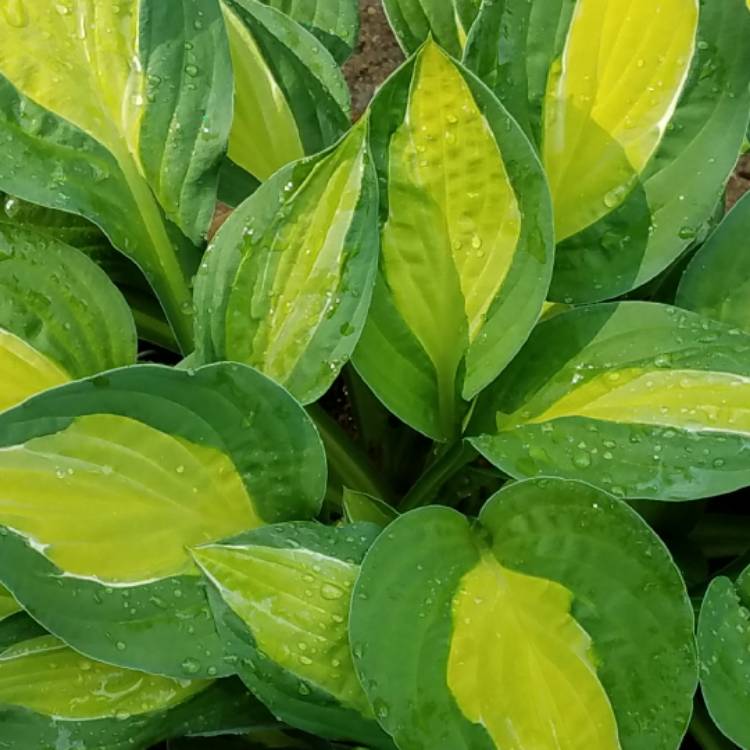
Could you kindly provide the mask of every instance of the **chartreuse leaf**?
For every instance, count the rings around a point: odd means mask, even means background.
[[[412,53],[430,36],[452,55],[460,58],[470,29],[479,11],[481,0],[383,0],[383,5],[392,28],[405,52]]]
[[[469,431],[474,446],[499,468],[517,478],[548,474],[584,480],[620,496],[680,501],[731,492],[750,483],[750,469],[746,458],[750,437],[750,336],[698,315],[665,305],[640,302],[628,302],[579,308],[540,323],[515,361],[480,398]]]
[[[713,580],[705,595],[700,614],[698,626],[698,641],[701,665],[701,686],[708,710],[721,731],[743,750],[750,748],[750,630],[750,567],[735,582],[725,577],[719,577]]]
[[[0,329],[21,338],[37,352],[35,358],[45,357],[51,360],[48,370],[54,385],[71,377],[84,377],[109,369],[134,363],[137,355],[137,339],[133,317],[125,300],[103,271],[81,252],[42,233],[0,221]],[[6,374],[30,393],[40,389],[31,381],[12,377],[13,367]],[[13,404],[7,392],[0,396],[7,406]],[[65,372],[67,377],[61,378],[55,370]]]
[[[230,42],[235,81],[234,118],[229,141],[229,157],[234,163],[262,182],[281,167],[308,154],[316,153],[335,142],[348,127],[349,97],[347,85],[334,59],[314,36],[289,16],[256,0],[221,0]]]
[[[203,585],[188,549],[283,519],[312,518],[319,510],[325,479],[325,459],[316,430],[302,408],[279,387],[246,366],[226,363],[193,371],[151,366],[134,366],[51,390],[0,416],[0,580],[38,621],[77,650],[101,661],[181,678],[222,675],[231,669],[211,620]]]
[[[21,607],[12,596],[9,591],[2,586],[0,586],[0,621],[4,620],[21,611]]]
[[[233,213],[213,242],[201,267],[196,286],[197,357],[204,361],[230,359],[254,366],[283,385],[304,404],[317,400],[329,387],[354,349],[365,322],[377,269],[378,247],[377,206],[377,181],[367,147],[367,122],[362,120],[334,150],[281,170]]]
[[[355,674],[347,631],[351,594],[363,555],[380,529],[370,524],[357,524],[337,529],[313,524],[297,523],[266,527],[221,544],[209,545],[194,551],[194,557],[212,585],[211,602],[220,632],[229,642],[239,660],[239,674],[249,687],[278,717],[294,726],[326,737],[357,740],[373,747],[393,748],[376,724],[369,703]]]
[[[541,169],[524,136],[488,90],[430,40],[381,90],[370,112],[374,158],[381,178],[382,258],[372,306],[354,361],[361,376],[393,413],[418,430],[437,439],[447,439],[457,433],[469,400],[503,370],[536,322],[543,304],[552,264],[552,237],[549,198]]]
[[[352,52],[356,46],[359,29],[359,8],[357,0],[263,0],[261,1],[287,14],[314,34],[326,47],[338,62],[343,62]]]
[[[75,0],[21,0],[5,5],[0,21],[3,44],[0,53],[0,188],[16,196],[88,217],[102,228],[116,247],[139,265],[156,292],[183,347],[192,349],[190,279],[198,264],[198,250],[213,215],[218,169],[231,125],[231,62],[218,0],[185,0],[167,4],[154,0],[126,0],[116,3]]]
[[[712,215],[719,195],[734,166],[746,130],[750,101],[750,49],[742,42],[750,33],[750,20],[744,0],[708,4],[692,0],[661,0],[634,4],[610,0],[539,1],[507,0],[502,3],[485,3],[466,52],[467,65],[486,81],[536,140],[548,174],[553,197],[558,249],[550,299],[573,302],[596,301],[616,296],[642,285],[670,265],[695,239]]]
[[[692,259],[682,278],[677,296],[676,304],[732,326],[737,326],[750,334],[750,233],[750,196],[745,196],[737,204]]]
[[[28,748],[95,747],[110,750],[129,748],[147,748],[157,741],[189,732],[209,732],[234,731],[252,724],[270,725],[274,722],[262,706],[245,694],[238,682],[230,681],[220,684],[205,680],[187,681],[154,675],[97,662],[81,655],[51,635],[37,635],[19,640],[0,651],[0,721],[3,725],[3,746],[16,750]]]
[[[412,750],[527,750],[572,749],[677,750],[690,717],[697,676],[692,610],[682,579],[666,548],[640,517],[621,501],[588,485],[560,480],[534,480],[508,486],[490,499],[475,524],[449,508],[431,507],[409,512],[392,523],[375,542],[365,558],[352,600],[350,627],[355,665],[380,722],[400,747]]]

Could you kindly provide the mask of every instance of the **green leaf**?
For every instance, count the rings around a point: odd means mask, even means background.
[[[227,359],[252,365],[286,387],[302,404],[314,402],[329,388],[355,347],[365,322],[377,268],[378,246],[377,211],[377,182],[367,145],[367,124],[364,120],[333,150],[282,169],[235,211],[219,232],[201,266],[196,285],[196,355],[202,362]]]
[[[398,512],[382,500],[361,492],[355,491],[345,487],[343,491],[342,504],[346,520],[348,524],[361,523],[372,523],[383,529],[399,516]]]
[[[300,406],[279,387],[246,366],[224,363],[191,372],[155,366],[134,366],[51,390],[0,416],[0,484],[4,490],[0,506],[0,580],[39,622],[78,651],[105,662],[180,678],[219,675],[232,669],[213,626],[200,577],[188,549],[268,523],[315,516],[325,488],[325,459],[317,432]]]
[[[750,336],[703,317],[668,306],[640,301],[580,308],[540,323],[515,361],[480,398],[469,431],[472,444],[497,467],[517,478],[541,475],[552,475],[584,480],[620,496],[680,501],[727,493],[750,484],[750,470],[746,456],[750,440]]]
[[[433,438],[446,440],[457,434],[469,400],[490,383],[513,357],[538,318],[547,289],[553,258],[549,198],[542,171],[525,137],[487,89],[431,41],[382,88],[371,109],[371,128],[374,157],[381,181],[382,260],[369,318],[353,361],[359,373],[390,410],[409,425]]]
[[[207,680],[195,681],[177,680],[109,665],[86,658],[52,636],[42,635],[18,641],[0,652],[0,721],[3,725],[3,746],[16,750],[59,747],[96,747],[105,750],[125,748],[147,748],[159,740],[193,731],[232,731],[251,723],[270,724],[274,722],[260,704],[249,698],[237,683],[213,684]]]
[[[746,195],[735,206],[692,259],[682,278],[677,296],[676,304],[750,333],[750,251],[748,253],[750,228],[750,195]]]
[[[5,223],[0,218],[0,328],[21,338],[38,352],[49,358],[71,377],[76,378],[95,374],[102,371],[134,363],[137,355],[137,342],[134,321],[127,303],[103,271],[81,252],[42,233]]]
[[[352,525],[342,529],[299,523],[267,527],[223,543],[202,547],[193,555],[212,585],[211,602],[221,634],[231,643],[239,662],[239,674],[246,684],[275,714],[291,725],[325,737],[356,740],[384,748],[392,747],[375,723],[372,710],[354,671],[347,629],[352,588],[359,572],[359,563],[379,529],[369,524]]]
[[[0,54],[0,189],[33,202],[83,215],[101,226],[116,248],[137,263],[155,290],[184,349],[192,349],[190,279],[197,267],[200,245],[213,215],[219,167],[231,123],[231,66],[223,21],[217,0],[183,0],[171,4],[148,0],[93,5],[76,0],[22,0],[0,18],[3,45]]]
[[[489,84],[538,145],[549,177],[554,202],[558,250],[550,298],[561,302],[590,302],[617,296],[640,286],[669,266],[700,234],[734,165],[746,130],[750,104],[750,49],[743,42],[750,33],[750,20],[744,0],[708,3],[691,0],[667,0],[635,6],[617,1],[507,0],[501,3],[485,3],[466,52],[466,63]]]
[[[417,50],[430,36],[454,57],[460,58],[470,29],[479,11],[481,0],[382,0],[390,24],[403,50],[408,54]]]
[[[516,483],[490,498],[476,524],[451,509],[432,507],[405,513],[382,533],[366,556],[354,591],[350,628],[355,664],[381,725],[392,734],[398,746],[415,750],[464,750],[589,748],[635,750],[677,750],[689,721],[697,679],[692,610],[683,581],[665,546],[636,513],[614,497],[586,485],[554,479]]]
[[[709,713],[723,733],[744,750],[750,748],[750,639],[750,567],[735,582],[725,577],[714,578],[707,591],[701,609],[698,626],[698,641],[701,664],[701,686]]]
[[[235,80],[235,109],[229,144],[229,156],[234,163],[262,182],[281,167],[308,154],[317,153],[337,140],[348,127],[349,97],[347,85],[335,61],[312,34],[287,15],[256,0],[221,0],[229,37]]]
[[[359,9],[357,0],[261,0],[266,4],[284,12],[314,34],[326,46],[338,63],[345,61],[355,48],[359,31]]]

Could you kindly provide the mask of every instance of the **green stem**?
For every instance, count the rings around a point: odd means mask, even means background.
[[[139,337],[145,341],[159,346],[169,351],[180,354],[180,347],[175,338],[174,332],[164,317],[162,309],[154,299],[140,292],[127,289],[123,291],[132,311]]]
[[[344,487],[371,495],[392,503],[392,491],[378,476],[366,456],[339,425],[318,405],[308,406],[308,412],[316,424],[326,450],[330,471]]]
[[[441,487],[477,456],[476,450],[467,442],[463,440],[458,440],[444,448],[427,468],[407,494],[399,506],[399,510],[406,511],[429,504],[434,500]]]

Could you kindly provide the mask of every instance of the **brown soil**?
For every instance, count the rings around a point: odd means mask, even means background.
[[[740,159],[737,169],[734,175],[731,179],[727,188],[727,202],[729,208],[745,193],[750,191],[750,153]]]

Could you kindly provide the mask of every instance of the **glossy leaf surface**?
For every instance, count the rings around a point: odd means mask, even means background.
[[[309,30],[326,46],[337,61],[341,62],[347,58],[355,48],[360,24],[358,3],[354,0],[261,0],[265,3],[286,13]]]
[[[199,245],[213,216],[219,165],[231,122],[231,66],[223,21],[217,0],[196,0],[166,4],[150,0],[104,3],[42,1],[17,3],[0,17],[0,32],[4,40],[0,57],[0,189],[34,202],[80,214],[99,224],[116,247],[136,262],[152,284],[183,347],[191,347],[189,280],[197,265]]]
[[[215,239],[201,267],[196,286],[197,330],[197,357],[203,361],[226,359],[248,363],[283,385],[304,404],[314,401],[327,390],[352,352],[363,328],[372,293],[378,258],[377,183],[366,142],[367,127],[363,121],[334,150],[281,170],[233,213]]]
[[[389,525],[367,554],[354,594],[350,629],[356,666],[380,721],[400,747],[479,750],[499,748],[607,748],[676,750],[690,718],[697,677],[692,610],[680,574],[660,540],[633,511],[613,497],[586,485],[558,480],[540,480],[513,484],[488,500],[477,525],[451,509],[432,507],[410,512]],[[605,570],[601,564],[602,554],[610,560]]]
[[[513,364],[480,398],[470,430],[473,445],[498,467],[516,477],[555,475],[584,480],[621,496],[667,500],[689,500],[729,492],[750,482],[746,454],[750,437],[750,337],[701,316],[664,305],[638,302],[583,307],[540,323]]]
[[[285,392],[253,370],[240,365],[224,364],[189,372],[146,365],[119,370],[53,390],[5,413],[0,419],[0,478],[3,488],[0,511],[0,579],[39,622],[81,652],[110,663],[179,677],[214,676],[230,669],[212,624],[201,581],[188,549],[278,520],[313,517],[318,511],[325,478],[325,463],[319,439],[305,412]]]
[[[750,333],[750,195],[741,200],[722,222],[692,259],[680,283],[676,304]]]
[[[272,711],[294,726],[328,737],[358,740],[379,747],[391,747],[374,722],[372,710],[355,674],[347,629],[352,588],[359,571],[359,562],[379,529],[368,524],[356,524],[340,530],[312,524],[291,524],[268,527],[221,544],[196,549],[194,557],[213,586],[211,601],[221,633],[231,641],[242,666],[239,674]]]
[[[709,711],[718,726],[735,744],[744,749],[750,748],[750,662],[747,657],[750,650],[750,569],[746,569],[736,582],[724,577],[714,579],[706,592],[700,614],[698,629],[698,640],[701,662],[701,682],[703,694]]]
[[[446,439],[456,434],[469,399],[491,381],[516,352],[537,319],[543,303],[552,263],[551,224],[547,189],[538,163],[522,134],[488,90],[430,41],[380,91],[371,110],[371,125],[374,156],[381,180],[382,259],[371,310],[354,362],[361,376],[391,411],[414,428],[436,439]]]
[[[746,130],[750,98],[750,51],[743,41],[750,32],[750,20],[743,0],[700,4],[695,0],[667,0],[634,4],[609,0],[543,1],[509,0],[484,5],[466,52],[466,63],[490,85],[538,145],[551,180],[558,245],[551,300],[586,303],[614,297],[644,284],[672,263],[694,241],[711,218],[719,194],[733,168]]]

